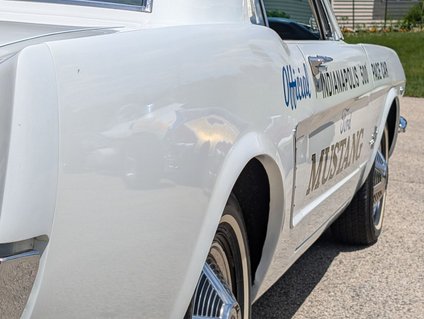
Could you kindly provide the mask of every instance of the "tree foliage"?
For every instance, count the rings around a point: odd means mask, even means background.
[[[424,22],[424,0],[422,0],[412,7],[410,9],[404,18],[403,23],[405,27],[409,28],[409,29],[413,27],[420,26],[422,27]]]
[[[268,17],[273,17],[286,18],[290,18],[290,17],[286,12],[279,10],[270,10],[266,12]]]

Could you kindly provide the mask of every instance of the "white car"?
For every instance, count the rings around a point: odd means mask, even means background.
[[[377,241],[382,229],[389,160],[395,146],[399,127],[404,130],[407,122],[400,117],[399,102],[405,88],[405,76],[397,54],[388,48],[371,45],[350,45],[344,42],[330,4],[325,0],[279,0],[286,8],[284,18],[267,18],[266,13],[278,1],[246,0],[47,0],[27,1],[0,1],[0,318],[142,318],[151,319],[214,318],[249,319],[251,304],[263,294],[329,226],[335,238],[350,244],[370,245]]]

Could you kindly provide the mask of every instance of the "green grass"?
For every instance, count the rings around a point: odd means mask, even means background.
[[[405,96],[424,97],[424,32],[398,33],[393,32],[391,33],[364,33],[349,35],[345,35],[345,41],[348,43],[369,43],[381,45],[394,49],[399,56],[405,71],[407,82]]]

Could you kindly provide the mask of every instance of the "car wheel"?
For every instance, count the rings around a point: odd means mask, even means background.
[[[247,241],[246,230],[242,216],[241,209],[236,198],[232,195],[226,205],[213,241],[205,264],[194,294],[190,312],[192,313],[187,318],[209,318],[250,319],[250,262]]]
[[[386,193],[388,178],[388,155],[389,153],[388,130],[386,126],[381,140],[373,166],[364,184],[357,192],[349,205],[340,217],[331,225],[331,230],[334,236],[339,240],[346,243],[353,244],[369,245],[376,242],[381,232],[383,223],[385,207]]]

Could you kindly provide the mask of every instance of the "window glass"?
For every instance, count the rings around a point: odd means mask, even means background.
[[[282,39],[289,40],[318,40],[321,38],[318,24],[314,12],[313,8],[308,0],[281,0],[277,1],[273,0],[263,0],[268,18],[268,22],[270,27],[279,34]]]

